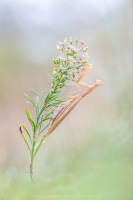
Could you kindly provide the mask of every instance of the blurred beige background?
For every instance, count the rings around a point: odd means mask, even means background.
[[[12,166],[20,170],[27,169],[29,162],[29,157],[27,148],[22,139],[19,130],[19,122],[22,122],[26,127],[30,128],[24,112],[25,106],[34,117],[34,108],[24,102],[27,100],[23,93],[27,94],[32,98],[34,95],[28,90],[31,89],[38,93],[45,91],[49,91],[49,87],[44,80],[44,77],[49,80],[48,74],[52,74],[53,70],[53,58],[59,55],[55,46],[66,38],[72,37],[86,41],[88,46],[89,61],[93,66],[92,70],[84,79],[85,82],[92,84],[96,78],[102,80],[102,84],[92,93],[80,102],[77,106],[57,128],[47,140],[40,151],[40,155],[42,158],[44,154],[50,164],[49,157],[54,160],[54,156],[60,154],[60,148],[64,154],[72,148],[78,146],[82,152],[81,142],[83,146],[85,139],[91,140],[92,135],[99,130],[108,136],[113,133],[119,133],[123,138],[127,132],[132,132],[133,124],[132,126],[133,107],[132,103],[133,95],[132,77],[133,73],[133,57],[132,53],[133,49],[133,5],[132,1],[108,0],[104,1],[92,0],[82,0],[63,1],[59,0],[41,1],[7,1],[1,0],[0,5],[0,98],[0,168],[4,170]],[[124,140],[127,144],[132,139],[131,135]]]

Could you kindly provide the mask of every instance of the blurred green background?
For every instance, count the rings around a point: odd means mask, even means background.
[[[83,81],[92,85],[95,79],[99,79],[103,82],[96,90],[84,98],[48,138],[39,151],[35,159],[35,184],[33,189],[34,199],[100,199],[133,200],[133,140],[132,135],[133,123],[132,119],[133,113],[133,87],[132,83],[133,75],[133,69],[132,65],[133,61],[133,5],[132,1],[113,0],[99,1],[80,1],[41,1],[4,1],[0,0],[0,7],[1,12],[0,19],[0,137],[0,199],[32,199],[29,176],[29,155],[27,147],[23,141],[19,131],[19,124],[20,122],[30,129],[29,125],[24,112],[24,106],[28,109],[33,117],[34,115],[34,108],[24,102],[27,100],[23,93],[28,94],[32,99],[33,95],[28,89],[31,89],[38,93],[50,90],[48,84],[44,81],[44,77],[50,80],[48,74],[53,74],[53,63],[52,59],[59,55],[56,49],[56,45],[67,37],[71,37],[83,40],[87,42],[89,58],[89,62],[93,65],[91,72],[85,77]]]

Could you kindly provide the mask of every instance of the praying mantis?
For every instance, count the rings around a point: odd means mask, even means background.
[[[48,129],[47,133],[44,136],[46,139],[52,132],[63,120],[71,111],[78,103],[81,99],[91,92],[98,86],[100,85],[101,81],[96,79],[95,81],[95,85],[89,85],[85,83],[81,82],[82,78],[91,70],[92,66],[92,65],[88,63],[85,65],[89,65],[89,68],[88,66],[84,66],[81,71],[81,73],[79,77],[75,82],[74,86],[68,95],[69,99],[70,98],[72,99],[66,102],[62,102],[59,106],[55,111],[53,114],[54,118],[55,119],[51,119]],[[73,96],[73,94],[81,90],[80,86],[81,86],[89,88],[87,91],[82,93],[75,96]],[[73,91],[77,84],[78,88],[79,86],[79,90],[73,92]]]

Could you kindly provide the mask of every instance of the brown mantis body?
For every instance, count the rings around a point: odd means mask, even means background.
[[[49,136],[51,133],[63,120],[71,111],[78,103],[81,99],[91,92],[98,86],[100,85],[101,81],[99,80],[95,80],[95,85],[91,86],[81,82],[79,81],[91,70],[92,66],[89,64],[87,64],[91,66],[89,67],[85,67],[82,69],[80,77],[79,77],[71,91],[68,96],[69,97],[72,99],[66,102],[61,103],[54,114],[54,119],[52,119],[50,123],[49,128],[45,136],[45,138]],[[85,92],[81,94],[74,96],[71,95],[75,93],[76,92],[72,92],[77,84],[78,87],[79,85],[89,88],[90,89]],[[82,90],[80,88],[80,86],[78,91]]]

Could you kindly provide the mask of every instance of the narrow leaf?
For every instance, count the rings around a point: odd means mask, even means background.
[[[44,104],[41,109],[39,113],[37,118],[37,122],[38,122],[41,115],[44,110],[45,110],[47,103],[44,103]]]
[[[28,98],[32,105],[34,105],[34,103],[29,96],[25,94],[26,97]]]
[[[32,127],[33,132],[35,132],[35,124],[33,120],[29,117],[27,117]]]
[[[51,84],[44,78],[44,79],[51,87]]]
[[[45,101],[47,104],[48,102],[50,93],[49,93],[46,98]]]
[[[38,134],[37,137],[49,126],[49,122]]]
[[[28,142],[24,134],[22,132],[22,136],[24,140],[24,141],[26,144],[30,152],[31,155],[31,150]]]
[[[47,118],[52,114],[54,114],[52,113],[56,110],[54,108],[52,111],[45,115],[45,117],[43,119],[44,122],[46,119]]]
[[[27,118],[30,117],[31,118],[29,113],[27,109],[25,108],[24,107]]]
[[[40,108],[39,97],[37,95],[36,100],[36,120],[35,120],[37,123],[37,117],[39,114]]]
[[[46,92],[42,91],[42,93],[48,93],[50,92]]]
[[[41,96],[30,89],[30,91],[40,98],[44,103],[44,100],[40,97]]]
[[[42,144],[45,139],[45,136],[43,136],[37,147],[35,151],[34,156],[35,158],[35,156]]]
[[[31,142],[32,142],[31,137],[29,132],[26,128],[21,122],[20,125],[24,128],[28,135]]]
[[[59,100],[54,100],[58,102],[60,103],[65,102],[67,101]]]
[[[26,103],[33,105],[31,102],[26,101]]]
[[[55,77],[49,74],[48,75],[56,81]]]
[[[39,124],[39,132],[40,132],[42,125],[43,120],[43,116],[42,114],[41,120]]]

